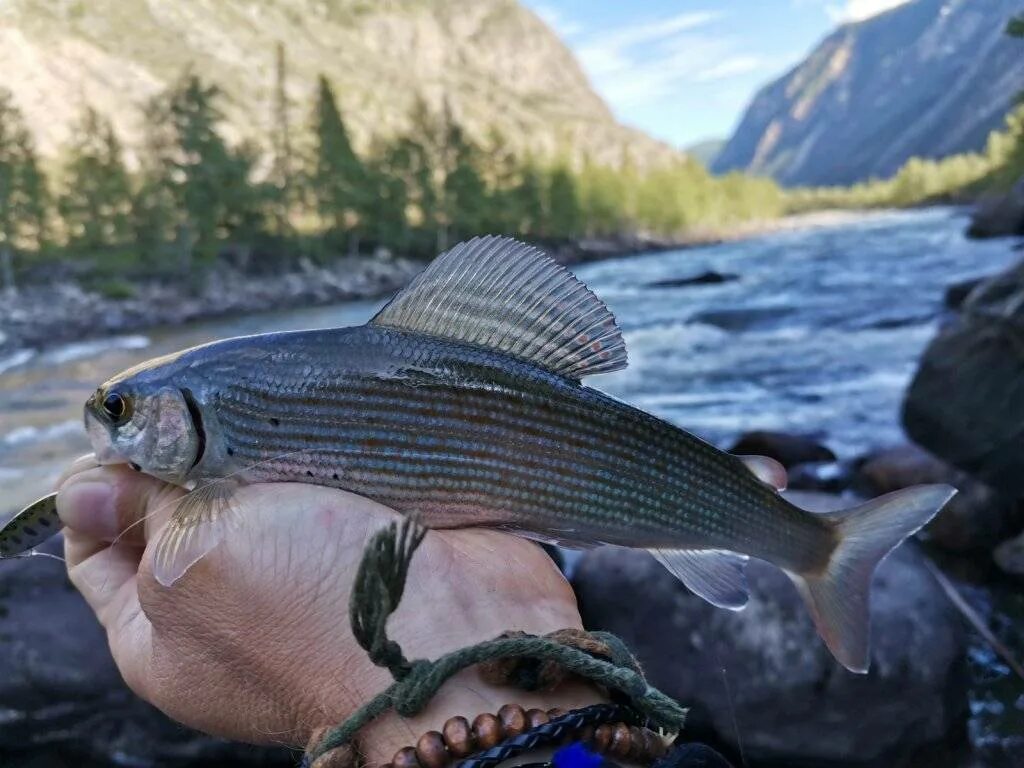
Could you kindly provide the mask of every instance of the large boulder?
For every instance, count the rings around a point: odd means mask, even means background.
[[[967,233],[969,237],[979,238],[1024,235],[1024,177],[1020,178],[1007,195],[985,199],[975,209]]]
[[[693,735],[731,746],[747,765],[892,766],[930,746],[963,736],[966,711],[965,633],[962,622],[913,549],[903,547],[883,562],[874,583],[872,607],[873,639],[870,674],[856,675],[838,666],[816,635],[806,609],[788,578],[776,568],[753,560],[748,568],[753,599],[743,612],[716,609],[691,593],[646,553],[606,548],[585,553],[573,579],[586,627],[618,633],[637,653],[652,683],[691,708],[690,730]],[[798,503],[823,509],[837,503],[800,493]]]
[[[744,433],[729,450],[737,455],[761,455],[775,459],[788,469],[805,463],[835,462],[837,457],[814,436],[777,432],[765,430]]]
[[[953,467],[914,444],[903,444],[881,450],[865,458],[860,464],[853,482],[853,488],[864,496],[873,497],[915,485],[935,483],[953,485],[959,492],[926,528],[926,535],[929,541],[949,551],[988,550],[1018,530],[1020,523],[1017,502],[968,474]]]
[[[105,635],[89,608],[67,580],[64,567],[52,560],[34,557],[0,562],[0,765],[149,766],[200,766],[219,765],[293,768],[296,757],[287,750],[258,748],[210,738],[173,722],[134,695],[124,684],[110,656]],[[46,545],[49,552],[59,552],[59,541]]]
[[[974,288],[964,302],[960,313],[938,333],[926,350],[905,397],[902,420],[911,438],[934,454],[1010,496],[1024,498],[1024,378],[1024,262]]]

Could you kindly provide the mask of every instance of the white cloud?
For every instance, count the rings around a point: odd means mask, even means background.
[[[723,16],[719,11],[696,11],[655,19],[650,19],[605,32],[579,37],[573,42],[576,52],[585,69],[602,95],[619,109],[651,103],[669,96],[686,83],[711,82],[744,74],[760,66],[762,62],[754,56],[736,54],[733,39],[704,29]]]
[[[847,0],[843,5],[830,5],[826,9],[831,19],[837,23],[842,22],[859,21],[879,14],[906,3],[910,0]]]
[[[761,58],[751,55],[737,55],[726,58],[719,62],[696,74],[694,79],[699,82],[712,82],[744,74],[762,68],[764,63]]]

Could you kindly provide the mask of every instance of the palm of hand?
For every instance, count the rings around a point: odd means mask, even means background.
[[[86,461],[63,485],[57,503],[67,527],[66,545],[69,573],[107,630],[114,658],[130,687],[178,721],[219,735],[257,742],[303,743],[311,728],[336,722],[391,683],[387,671],[374,667],[356,643],[349,624],[348,599],[362,551],[372,535],[398,515],[373,501],[335,490],[292,483],[241,487],[231,501],[241,523],[227,540],[200,561],[172,588],[161,587],[151,574],[152,543],[184,491],[122,467],[97,468]],[[410,657],[431,657],[515,629],[539,633],[580,623],[572,591],[550,558],[532,542],[491,530],[431,531],[413,562],[405,596],[390,629]],[[472,693],[481,712],[492,703],[470,671],[442,692],[448,698]],[[393,721],[379,726],[415,734],[418,723]]]

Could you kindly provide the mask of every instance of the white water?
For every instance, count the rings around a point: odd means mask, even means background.
[[[849,456],[902,439],[898,418],[901,396],[920,353],[936,329],[946,285],[1000,270],[1019,259],[1010,240],[975,242],[964,239],[965,216],[948,208],[869,215],[826,227],[780,233],[723,245],[615,259],[584,266],[576,271],[613,308],[626,335],[631,366],[624,372],[592,378],[589,383],[724,445],[750,428],[820,433],[838,454]],[[362,323],[380,303],[360,302],[323,308],[262,315],[68,345],[42,353],[24,350],[0,362],[0,515],[44,493],[69,460],[89,449],[81,425],[81,403],[98,384],[122,369],[153,356],[214,339],[247,333]],[[671,288],[648,287],[653,282],[695,275],[708,270],[740,275],[738,282]]]

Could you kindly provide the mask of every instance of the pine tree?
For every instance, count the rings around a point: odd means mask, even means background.
[[[350,233],[350,246],[356,245],[361,228],[361,224],[372,201],[369,191],[369,180],[364,166],[352,146],[332,88],[326,77],[320,76],[312,128],[315,142],[313,164],[309,182],[321,218],[329,222],[335,233]]]
[[[68,245],[73,249],[93,251],[127,242],[131,234],[129,225],[132,200],[132,192],[128,174],[123,161],[121,145],[110,122],[104,119],[92,108],[87,108],[73,131],[75,138],[65,165],[63,190],[58,200],[58,207],[67,233]]]
[[[39,166],[32,140],[20,111],[14,103],[13,93],[0,87],[0,265],[2,269],[2,281],[7,290],[14,291],[13,263],[16,252],[39,251],[46,242],[48,197],[46,180]]]
[[[547,190],[547,234],[558,237],[571,238],[579,235],[582,228],[582,216],[576,180],[566,162],[560,162],[550,169]]]
[[[481,162],[480,153],[456,123],[450,122],[447,133],[447,146],[451,163],[444,180],[444,194],[449,235],[455,241],[483,233],[486,225],[488,191],[478,168]]]
[[[220,240],[236,236],[247,238],[262,228],[266,190],[251,183],[251,175],[259,154],[253,145],[246,145],[236,150],[230,148],[218,131],[222,116],[216,104],[221,97],[218,87],[205,85],[197,76],[187,73],[175,87],[152,102],[147,114],[150,125],[149,157],[150,171],[144,185],[150,200],[161,198],[166,191],[175,204],[174,239],[178,242],[184,259],[193,249],[201,256],[209,257],[215,254]],[[163,206],[149,206],[149,212],[160,210]]]

